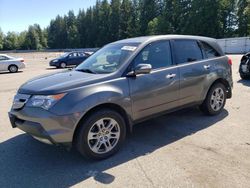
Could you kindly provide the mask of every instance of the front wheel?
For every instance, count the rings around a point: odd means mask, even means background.
[[[78,130],[76,142],[76,146],[78,151],[84,156],[91,159],[96,159],[98,160],[107,158],[112,155],[116,153],[120,148],[125,139],[126,135],[126,126],[124,120],[120,114],[114,111],[108,109],[104,109],[95,112],[82,121],[80,126],[81,126]]]
[[[218,84],[213,85],[210,89],[208,93],[206,98],[200,107],[201,111],[208,115],[216,115],[220,113],[223,109],[225,105],[226,101],[226,89],[224,85],[220,83],[216,83]]]
[[[60,64],[60,68],[66,68],[67,66],[68,65],[64,62],[61,62]]]

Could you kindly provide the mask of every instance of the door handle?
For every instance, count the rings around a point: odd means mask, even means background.
[[[208,68],[209,70],[211,66],[209,65],[204,65],[204,69],[208,70]]]
[[[177,75],[175,74],[168,74],[166,77],[166,78],[171,79],[175,77]]]

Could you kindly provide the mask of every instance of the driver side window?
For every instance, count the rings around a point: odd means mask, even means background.
[[[143,49],[136,57],[134,60],[133,68],[134,67],[135,67],[139,64],[151,64],[152,68],[154,69],[158,69],[167,67],[172,65],[172,59],[170,43],[169,41],[158,41],[160,42],[155,42],[150,44]]]

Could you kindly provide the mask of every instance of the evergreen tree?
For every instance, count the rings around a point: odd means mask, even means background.
[[[5,38],[4,37],[3,48],[5,50],[14,50],[18,48],[18,41],[17,34],[14,32],[8,32]]]
[[[202,35],[216,38],[242,36],[249,36],[250,32],[250,0],[97,0],[95,5],[84,10],[80,10],[76,16],[73,11],[69,11],[66,15],[58,16],[52,20],[47,28],[43,29],[37,24],[29,27],[28,31],[21,32],[20,34],[9,32],[5,37],[0,29],[0,49],[31,49],[56,48],[60,49],[67,48],[100,47],[110,42],[125,38],[134,37],[145,35],[168,34],[181,34]]]
[[[4,35],[0,27],[0,50],[4,49],[3,48],[4,39]]]
[[[36,26],[29,26],[28,31],[25,37],[24,44],[25,48],[31,50],[37,50],[42,49],[42,46],[40,42],[39,35],[36,30]]]
[[[66,29],[67,36],[66,41],[67,39],[67,43],[66,47],[68,48],[72,48],[76,47],[75,48],[79,47],[79,35],[77,25],[76,18],[73,11],[69,11],[67,16],[65,17],[64,18],[66,25],[65,29]]]
[[[120,23],[120,29],[119,33],[120,39],[124,39],[130,37],[131,35],[131,20],[132,22],[131,18],[132,4],[130,0],[122,0],[121,6]]]
[[[153,20],[154,18],[158,16],[158,12],[157,1],[155,0],[140,0],[140,5],[139,3],[140,9],[140,35],[146,35],[147,33],[148,26],[149,22]]]
[[[238,0],[238,4],[237,2],[238,8],[237,12],[238,20],[238,35],[242,37],[244,36],[248,36],[250,33],[250,0]]]
[[[114,41],[118,40],[120,36],[119,37],[120,22],[120,18],[121,10],[120,12],[121,1],[119,0],[111,0],[110,9],[111,9],[109,25],[110,25],[110,41]]]
[[[111,34],[109,18],[110,20],[110,6],[107,0],[103,0],[100,4],[99,10],[98,13],[98,32],[96,45],[98,46],[102,46],[110,42]]]

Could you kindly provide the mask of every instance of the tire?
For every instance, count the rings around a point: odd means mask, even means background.
[[[240,77],[244,80],[246,80],[250,79],[250,75],[245,75],[247,74],[240,73]]]
[[[8,68],[8,69],[10,73],[14,73],[18,72],[18,67],[15,65],[10,65]]]
[[[60,64],[60,68],[66,68],[67,66],[68,65],[64,62],[61,62]]]
[[[80,126],[77,130],[76,145],[77,150],[85,157],[89,159],[98,160],[104,159],[109,157],[117,152],[121,147],[125,139],[126,135],[126,127],[125,122],[121,115],[113,110],[106,109],[102,109],[93,113],[86,118],[80,122]]]
[[[223,110],[226,103],[226,90],[225,86],[221,83],[215,83],[210,89],[206,97],[206,98],[200,107],[200,110],[207,115],[209,115],[211,116],[220,114],[222,110]]]

